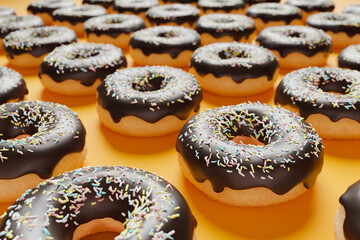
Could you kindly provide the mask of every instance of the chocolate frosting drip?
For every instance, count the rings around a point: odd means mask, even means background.
[[[215,192],[221,192],[226,187],[236,190],[247,189],[257,187],[265,187],[280,195],[285,194],[298,184],[303,183],[306,188],[311,188],[315,183],[317,176],[321,170],[323,162],[323,145],[316,131],[296,115],[284,109],[258,103],[247,103],[234,106],[227,106],[199,113],[188,121],[180,132],[176,145],[177,150],[184,160],[196,181],[201,182],[209,179]],[[230,140],[239,135],[254,137],[266,145],[263,146],[237,144]]]
[[[47,13],[50,15],[52,15],[53,11],[60,8],[69,7],[75,6],[75,3],[71,0],[41,0],[43,1],[39,1],[31,2],[27,9],[27,11],[29,11],[34,14],[43,13]]]
[[[108,8],[113,5],[114,1],[115,0],[83,0],[83,4],[93,4],[103,6],[104,8]]]
[[[290,24],[290,22],[296,19],[297,19],[301,20],[302,16],[300,9],[296,7],[290,5],[286,5],[277,3],[261,3],[249,7],[247,10],[246,15],[253,18],[259,18],[265,23],[267,23],[271,21],[283,21],[287,23],[285,24]]]
[[[8,103],[0,106],[0,147],[1,151],[0,157],[2,160],[0,166],[0,179],[12,179],[31,173],[37,174],[41,178],[47,178],[51,177],[56,164],[65,156],[70,153],[80,152],[84,149],[85,143],[85,129],[77,115],[64,105],[46,102],[36,101],[28,101],[30,102]],[[12,140],[12,139],[22,134],[28,134],[32,136],[22,139]]]
[[[360,123],[360,114],[358,110],[360,106],[359,98],[360,94],[360,72],[354,70],[350,70],[337,68],[320,68],[314,67],[312,68],[306,68],[294,71],[286,75],[277,87],[275,97],[275,104],[288,105],[298,109],[301,116],[306,119],[312,114],[320,113],[330,118],[334,122],[338,121],[343,118],[350,118]],[[330,92],[335,92],[341,94],[334,94]]]
[[[96,5],[82,5],[80,6],[68,7],[55,10],[52,16],[54,21],[57,21],[56,20],[61,22],[66,21],[73,25],[75,25],[78,23],[82,23],[89,19],[93,17],[99,16],[107,14],[107,10],[103,7]]]
[[[245,3],[249,5],[252,5],[261,3],[268,2],[278,3],[282,0],[245,0]]]
[[[29,28],[45,26],[43,21],[40,17],[33,15],[19,16],[11,15],[9,16],[1,17],[0,20],[0,38],[4,38],[5,36],[11,32],[21,29],[25,29]]]
[[[96,219],[110,217],[125,224],[125,230],[120,233],[119,238],[132,240],[141,239],[164,239],[169,237],[173,239],[192,240],[197,223],[186,201],[175,187],[158,176],[140,169],[117,166],[88,167],[65,173],[47,181],[28,191],[24,194],[9,208],[7,213],[0,220],[0,234],[4,236],[11,232],[15,239],[72,239],[77,226]],[[31,218],[25,217],[30,214]]]
[[[21,74],[11,69],[4,67],[0,66],[0,104],[3,104],[8,102],[11,100],[22,100],[24,99],[24,95],[28,94],[28,90],[26,86],[26,84]]]
[[[150,24],[155,25],[161,25],[169,23],[174,23],[177,25],[181,25],[185,23],[192,25],[199,19],[200,12],[197,8],[191,5],[175,4],[167,4],[163,5],[155,6],[146,11],[146,17]]]
[[[206,14],[206,11],[210,10],[217,11],[221,10],[227,13],[229,13],[234,10],[238,10],[246,8],[245,7],[245,2],[242,0],[199,0],[198,3],[198,7],[204,11]]]
[[[338,63],[339,67],[344,68],[348,68],[360,71],[360,44],[356,45],[352,45],[344,49],[339,55],[338,59]]]
[[[245,16],[237,14],[208,14],[201,16],[194,29],[200,34],[205,33],[209,34],[215,38],[220,38],[224,36],[228,36],[232,37],[236,41],[240,41],[244,36],[247,40],[253,32],[254,34],[255,28],[255,24],[253,20]]]
[[[109,76],[106,79],[98,88],[98,104],[103,108],[108,110],[114,122],[118,123],[122,117],[129,116],[135,116],[149,123],[154,123],[169,115],[175,116],[182,120],[187,119],[194,111],[197,112],[202,98],[202,91],[198,83],[194,77],[183,70],[165,66],[154,66],[148,67],[131,68],[120,70]]]
[[[51,53],[47,55],[42,63],[41,63],[39,71],[39,77],[45,74],[52,78],[56,82],[60,82],[71,79],[80,81],[83,86],[92,86],[97,79],[105,80],[106,76],[116,71],[116,70],[127,66],[127,62],[125,56],[121,50],[121,49],[109,44],[102,44],[88,43],[84,44],[78,43],[67,45],[63,45],[54,49]]]
[[[145,22],[139,17],[134,15],[126,14],[111,14],[92,18],[88,20],[84,23],[84,27],[87,34],[93,33],[99,36],[104,34],[111,37],[115,38],[122,34],[129,34],[141,29],[145,29]]]
[[[77,37],[74,31],[70,29],[65,27],[50,26],[48,27],[44,27],[25,29],[16,31],[9,34],[4,38],[3,43],[5,49],[10,58],[12,58],[16,55],[20,55],[25,53],[29,53],[35,57],[39,57],[45,54],[51,52],[55,48],[61,45],[65,44],[69,44],[77,41]]]
[[[213,74],[217,78],[227,76],[233,79],[236,83],[240,83],[247,79],[260,78],[258,77],[267,76],[268,80],[271,81],[278,67],[278,62],[274,54],[263,48],[248,44],[238,43],[234,42],[232,43],[216,43],[207,45],[196,50],[193,55],[191,60],[190,67],[194,67],[199,75]]]
[[[318,11],[322,12],[333,11],[335,7],[334,2],[333,4],[332,0],[288,0],[284,3],[287,4],[292,5],[298,7],[304,11],[309,13],[312,12]]]
[[[4,6],[0,6],[0,17],[2,17],[12,15],[16,15],[16,14],[13,8],[8,7]]]
[[[159,5],[159,4],[158,0],[129,0],[125,1],[121,0],[115,0],[115,2],[113,6],[113,9],[119,13],[130,12],[137,15],[138,14],[145,12],[150,8],[155,6]]]
[[[320,52],[329,53],[332,46],[331,37],[320,29],[304,26],[282,26],[278,27],[267,27],[257,36],[256,41],[262,46],[271,50],[278,51],[281,57],[285,57],[289,54],[295,52],[299,52],[309,57],[311,57]]]
[[[348,13],[360,15],[360,4],[350,4],[352,5],[348,5],[342,12],[343,13]]]
[[[309,26],[321,29],[325,31],[330,31],[336,33],[345,32],[350,38],[357,34],[360,34],[360,15],[341,13],[323,12],[325,13],[321,13],[315,14],[309,17],[306,22]]]
[[[360,207],[359,209],[360,197],[359,193],[360,191],[360,181],[358,181],[350,186],[345,193],[341,196],[339,200],[342,206],[344,207],[345,211],[345,218],[343,227],[345,239],[348,240],[353,240],[360,239],[360,230],[358,226],[360,217]]]
[[[139,49],[147,56],[153,53],[161,54],[166,53],[170,55],[174,59],[182,52],[186,50],[194,51],[196,49],[201,45],[200,40],[200,35],[195,31],[191,29],[182,27],[170,26],[158,26],[140,30],[134,33],[131,38],[129,45],[135,49]]]

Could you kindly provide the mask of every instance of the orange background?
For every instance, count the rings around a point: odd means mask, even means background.
[[[182,175],[177,163],[177,153],[174,147],[177,134],[146,139],[122,136],[109,130],[100,123],[95,108],[96,97],[63,97],[44,90],[37,76],[37,69],[14,69],[23,74],[29,90],[28,101],[36,99],[61,103],[66,105],[78,113],[87,130],[88,155],[84,163],[85,166],[101,165],[125,165],[130,167],[134,166],[148,171],[157,173],[177,187],[187,200],[198,222],[196,232],[197,238],[201,240],[236,239],[255,239],[259,238],[276,239],[334,239],[333,228],[333,218],[339,204],[338,199],[348,186],[360,179],[360,140],[339,141],[331,140],[324,140],[325,150],[325,159],[323,169],[314,188],[295,200],[279,205],[267,207],[251,208],[232,207],[219,203],[208,198],[185,179]],[[248,98],[226,98],[213,95],[205,92],[201,110],[224,105],[235,104],[247,101],[258,101],[273,104],[273,89],[261,95]],[[15,8],[18,15],[24,15],[30,0],[0,0],[0,5],[9,6]],[[359,3],[359,0],[337,0],[335,11],[340,12],[347,5],[353,3]],[[329,62],[329,66],[335,66],[337,54],[332,54]],[[0,55],[0,65],[7,66],[7,61],[4,55]],[[3,203],[0,207],[0,215],[9,206]],[[280,71],[279,81],[286,72],[287,71]]]

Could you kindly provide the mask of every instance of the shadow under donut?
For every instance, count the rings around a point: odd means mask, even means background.
[[[9,63],[8,63],[4,66],[6,67],[14,70],[18,72],[24,77],[38,75],[39,68],[23,68],[17,67]]]
[[[41,96],[42,100],[47,101],[59,103],[65,105],[69,107],[74,106],[81,106],[85,105],[94,104],[96,101],[96,97],[95,95],[89,96],[71,96],[59,95],[51,92],[45,89],[41,92]]]
[[[327,155],[330,155],[342,158],[342,159],[347,158],[358,159],[359,157],[359,153],[360,139],[339,140],[329,139],[322,139],[323,142],[325,147],[325,151]],[[340,151],[338,150],[341,149]]]

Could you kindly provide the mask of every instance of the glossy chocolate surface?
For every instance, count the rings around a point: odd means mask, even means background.
[[[246,12],[246,15],[253,18],[257,18],[261,19],[264,23],[267,23],[271,21],[283,21],[287,24],[296,19],[297,19],[301,20],[302,16],[301,11],[300,9],[294,6],[276,3],[260,3],[249,7]]]
[[[78,23],[82,23],[89,19],[93,17],[99,16],[107,14],[107,10],[103,7],[96,5],[82,5],[80,6],[76,6],[63,8],[55,10],[52,15],[54,21],[58,21],[63,22],[65,21],[71,23],[69,24],[75,25]]]
[[[35,1],[31,2],[27,9],[27,11],[29,11],[34,14],[43,13],[47,13],[50,15],[52,15],[53,11],[60,8],[69,7],[75,6],[75,3],[71,0],[41,0],[39,1]]]
[[[23,100],[25,95],[28,93],[27,87],[25,82],[21,74],[13,70],[6,67],[0,67],[0,104],[3,104],[8,102],[11,100]]]
[[[5,36],[11,32],[21,29],[25,29],[29,28],[45,26],[43,21],[40,17],[33,15],[19,16],[11,15],[9,16],[1,17],[0,20],[0,38],[4,38]]]
[[[334,2],[333,4],[332,0],[288,0],[284,3],[291,5],[296,6],[298,7],[304,11],[309,13],[318,11],[321,12],[333,11],[335,7]]]
[[[360,71],[360,44],[356,45],[352,45],[344,49],[339,55],[338,59],[338,63],[339,67],[344,68],[348,68]]]
[[[245,2],[242,0],[199,0],[198,3],[198,7],[204,11],[206,14],[206,11],[211,10],[215,12],[218,11],[222,11],[228,13],[229,13],[234,10],[238,10],[246,8],[245,7]]]
[[[164,5],[155,6],[146,11],[146,17],[150,24],[154,26],[155,25],[161,25],[165,24],[174,23],[177,25],[181,25],[187,22],[191,26],[198,20],[200,13],[199,9],[191,5],[175,4],[166,4]]]
[[[121,0],[115,0],[115,2],[113,6],[113,9],[119,13],[129,12],[136,15],[142,13],[146,12],[151,7],[159,5],[159,4],[158,0],[125,0],[127,1]]]

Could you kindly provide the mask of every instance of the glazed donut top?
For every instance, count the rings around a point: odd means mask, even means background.
[[[276,3],[261,3],[249,7],[247,10],[246,15],[251,17],[254,18],[260,18],[263,22],[267,23],[271,21],[283,21],[287,23],[285,24],[288,24],[295,19],[301,19],[302,17],[301,10],[297,7],[289,5],[282,4]]]
[[[125,228],[116,239],[171,239],[192,240],[197,223],[187,203],[175,187],[158,176],[140,169],[118,166],[88,167],[68,172],[46,181],[22,195],[1,217],[0,234],[3,240],[18,239],[54,239],[58,240],[67,239],[72,239],[75,229],[80,225],[99,218],[109,217],[124,224]]]
[[[54,21],[58,20],[59,21],[67,21],[71,23],[72,25],[76,25],[78,23],[84,22],[90,18],[107,14],[107,10],[105,8],[98,5],[79,5],[81,6],[77,6],[62,8],[58,9],[54,11],[52,16]]]
[[[126,0],[128,1],[120,0],[115,0],[113,7],[114,10],[120,13],[129,12],[133,13],[134,14],[138,14],[146,11],[151,7],[159,5],[159,4],[158,0]]]
[[[50,15],[52,15],[53,11],[60,8],[69,7],[75,6],[75,3],[71,0],[39,0],[41,1],[37,1],[31,2],[27,9],[29,11],[33,13],[33,14],[42,13],[47,13]]]
[[[48,102],[36,101],[28,101],[30,102],[8,103],[0,105],[0,158],[1,162],[0,175],[0,179],[13,179],[31,173],[37,174],[41,178],[50,178],[57,163],[68,153],[81,152],[85,145],[85,129],[76,113],[63,105]],[[28,134],[32,136],[20,139],[12,139],[22,134]]]
[[[125,56],[120,48],[118,48],[110,44],[83,43],[72,43],[74,44],[64,45],[56,48],[44,58],[39,70],[39,75],[46,74],[50,76],[54,81],[61,82],[70,79],[79,80],[83,85],[88,86],[93,85],[97,78],[98,79],[104,80],[106,76],[120,68],[128,66]]]
[[[207,45],[197,49],[194,53],[191,60],[190,67],[194,67],[198,74],[203,75],[211,73],[217,78],[225,76],[231,77],[235,82],[240,83],[249,78],[257,78],[263,76],[267,76],[269,80],[272,80],[274,74],[278,67],[278,63],[277,59],[273,53],[261,47],[249,44],[233,42],[234,43],[216,43]]]
[[[320,29],[304,26],[292,26],[278,26],[268,27],[261,31],[258,35],[256,39],[261,45],[269,49],[278,51],[282,57],[286,57],[289,54],[293,52],[299,52],[310,57],[320,52],[329,52],[332,46],[332,42],[330,36]]]
[[[299,7],[301,9],[306,12],[320,11],[321,12],[329,11],[333,11],[335,7],[334,2],[333,4],[332,0],[287,0],[285,4],[287,4]]]
[[[204,11],[205,12],[208,10],[212,10],[214,11],[221,10],[228,13],[234,10],[244,9],[245,7],[245,2],[242,0],[199,0],[198,3],[198,7]]]
[[[343,13],[348,13],[360,15],[360,4],[350,4],[352,5],[348,5],[342,12]]]
[[[300,115],[306,119],[312,114],[319,113],[326,115],[334,122],[335,122],[343,118],[349,118],[354,120],[360,122],[360,115],[358,110],[360,107],[360,72],[353,70],[326,67],[324,68],[313,67],[311,68],[306,68],[294,71],[286,75],[282,80],[276,90],[275,101],[276,104],[286,105],[290,105],[298,108]],[[339,94],[335,94],[331,92],[341,93]]]
[[[327,12],[322,13],[318,13],[313,15],[308,18],[306,22],[309,26],[321,29],[325,31],[330,31],[335,33],[344,32],[350,37],[352,37],[356,34],[360,34],[360,15],[352,14],[339,13]]]
[[[135,49],[138,48],[146,55],[148,56],[153,53],[166,53],[170,54],[172,58],[176,58],[179,54],[185,50],[193,51],[200,46],[200,35],[195,31],[191,29],[179,26],[155,26],[157,27],[146,28],[135,32],[132,36],[130,42],[130,46]]]
[[[105,34],[115,38],[119,36],[119,35],[123,33],[125,34],[129,34],[138,30],[145,28],[145,23],[142,18],[135,15],[127,14],[109,14],[103,16],[95,17],[88,20],[84,23],[84,27],[87,34],[93,33],[99,36]]]
[[[24,80],[21,74],[11,69],[1,66],[0,69],[0,104],[2,104],[11,101],[9,100],[14,100],[18,99],[22,100],[23,98],[28,92],[25,81]]]
[[[5,37],[3,41],[3,45],[7,53],[11,58],[15,55],[21,54],[25,52],[30,54],[36,57],[40,57],[44,54],[51,52],[54,48],[63,44],[69,44],[77,41],[77,37],[74,31],[70,29],[65,27],[51,26],[42,27],[25,29],[15,31],[9,34]]]
[[[321,140],[315,130],[300,117],[288,110],[259,103],[245,103],[239,105],[223,107],[201,112],[190,119],[180,132],[176,145],[177,150],[188,164],[194,178],[199,182],[210,180],[214,191],[219,193],[226,187],[237,190],[258,187],[265,187],[280,195],[284,194],[300,183],[304,183],[305,188],[311,188],[314,184],[317,176],[321,170],[323,159],[323,146]],[[248,144],[237,144],[230,140],[240,135],[252,137],[266,145],[260,146]]]
[[[360,181],[358,181],[350,186],[346,191],[340,198],[339,200],[341,205],[344,207],[345,211],[345,218],[343,227],[345,239],[348,240],[353,240],[360,239],[360,230],[358,226],[358,224],[360,217],[360,209],[359,205],[360,201],[360,194],[359,196],[360,188]]]
[[[33,15],[20,16],[10,15],[12,16],[1,17],[0,20],[0,38],[4,38],[5,36],[11,32],[21,29],[23,29],[35,27],[39,27],[44,26],[44,22],[43,21],[40,17]]]
[[[136,116],[150,123],[156,122],[169,115],[173,115],[182,120],[187,119],[193,111],[199,109],[199,105],[202,99],[202,91],[196,79],[191,75],[183,70],[166,66],[153,66],[149,67],[126,68],[108,76],[102,84],[98,88],[98,101],[101,106],[109,111],[114,122],[119,122],[122,117],[131,115]]]
[[[177,25],[181,25],[187,22],[192,25],[198,20],[200,13],[199,9],[189,4],[167,4],[163,5],[155,6],[146,11],[146,17],[149,21],[151,23],[156,25],[160,25],[172,22],[176,23]]]
[[[83,4],[94,4],[103,6],[104,8],[108,8],[113,5],[114,1],[115,0],[83,0],[83,2],[82,0]]]
[[[253,20],[243,15],[237,14],[231,14],[225,13],[227,14],[214,13],[216,14],[207,14],[200,17],[195,27],[196,31],[201,34],[204,33],[208,33],[215,37],[215,38],[219,38],[225,36],[230,36],[234,38],[234,40],[238,41],[245,37],[247,40],[253,32],[254,34],[255,28],[255,24]]]
[[[12,15],[16,15],[15,11],[12,8],[4,6],[0,6],[0,17]]]
[[[356,45],[352,45],[346,48],[339,54],[338,63],[339,67],[344,68],[348,68],[360,71],[360,44]]]

